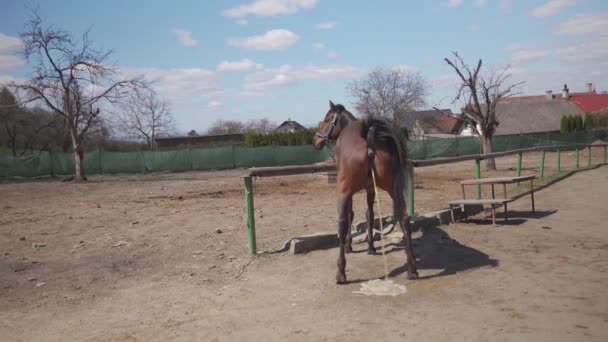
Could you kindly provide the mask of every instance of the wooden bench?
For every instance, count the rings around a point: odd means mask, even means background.
[[[454,212],[453,210],[455,206],[478,205],[490,204],[492,215],[492,221],[494,225],[496,224],[495,215],[495,205],[500,205],[504,206],[505,223],[508,221],[507,214],[507,203],[514,201],[515,200],[511,198],[507,198],[499,199],[493,198],[495,199],[465,199],[449,201],[448,203],[450,207],[451,217],[453,223],[455,223]],[[466,212],[466,207],[463,211],[465,215],[465,219],[467,219]]]
[[[514,201],[515,199],[507,197],[507,192],[506,185],[509,184],[524,182],[529,180],[531,189],[530,194],[531,196],[532,212],[535,212],[534,193],[534,187],[533,182],[536,176],[532,175],[525,175],[527,176],[504,177],[498,177],[474,179],[468,179],[460,182],[462,189],[462,199],[449,202],[452,220],[454,222],[453,206],[480,205],[488,204],[491,206],[492,214],[492,221],[495,225],[495,206],[504,206],[505,218],[505,222],[507,222],[507,203]],[[478,186],[491,184],[492,192],[492,199],[466,199],[465,186],[471,186],[476,185]],[[496,198],[494,186],[502,184],[504,198]],[[467,219],[465,209],[465,219]]]

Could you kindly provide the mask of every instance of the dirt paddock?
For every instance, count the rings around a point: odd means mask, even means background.
[[[275,254],[251,258],[247,253],[242,170],[215,172],[91,177],[91,181],[83,184],[62,183],[56,180],[0,182],[0,336],[2,341],[158,341],[323,340],[332,341],[405,340],[499,340],[608,341],[608,212],[604,209],[608,194],[608,166],[578,173],[537,193],[537,214],[531,214],[526,196],[510,206],[510,224],[494,227],[480,214],[473,223],[436,227],[416,236],[415,247],[422,280],[406,281],[402,246],[397,242],[386,247],[392,280],[407,286],[407,293],[396,297],[368,297],[353,293],[363,281],[382,276],[382,257],[365,255],[365,245],[354,245],[355,253],[347,255],[347,275],[351,283],[343,286],[334,285],[337,251],[333,249],[295,256]],[[258,179],[254,187],[259,250],[271,250],[290,237],[315,232],[335,232],[336,220],[335,191],[324,174]],[[416,213],[445,208],[447,200],[461,197],[458,181],[473,176],[473,161],[416,169]],[[481,176],[515,174],[516,156],[497,159],[499,170]],[[538,174],[539,154],[525,154],[522,174]],[[359,194],[355,199],[355,221],[364,220],[365,198]],[[574,169],[574,152],[562,153],[562,170]],[[548,176],[556,173],[555,154],[548,153],[545,172]],[[603,150],[593,152],[593,164],[601,162]],[[380,196],[384,208],[390,208],[388,196]],[[586,165],[586,151],[581,154],[581,166]]]

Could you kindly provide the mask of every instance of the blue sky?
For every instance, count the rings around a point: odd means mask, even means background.
[[[511,64],[514,80],[527,82],[522,90],[526,94],[538,94],[550,89],[558,92],[566,82],[572,91],[583,90],[587,82],[593,82],[598,90],[608,90],[608,0],[463,0],[393,1],[281,0],[180,1],[18,1],[0,0],[0,83],[26,77],[30,67],[14,53],[20,48],[17,37],[28,15],[27,6],[39,6],[39,13],[45,22],[78,35],[91,27],[90,37],[98,47],[113,49],[112,61],[126,73],[141,73],[155,80],[159,93],[170,102],[180,133],[193,129],[203,131],[217,118],[245,120],[267,117],[278,123],[290,117],[306,125],[314,125],[326,112],[329,98],[350,108],[353,100],[345,91],[346,81],[361,77],[374,66],[396,67],[420,72],[430,85],[429,107],[438,106],[458,111],[460,103],[451,104],[457,85],[455,75],[442,60],[456,50],[471,64],[481,57],[487,67],[500,68]]]

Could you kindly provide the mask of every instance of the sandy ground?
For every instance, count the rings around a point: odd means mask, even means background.
[[[354,245],[356,253],[347,255],[347,276],[352,283],[342,286],[334,285],[336,248],[297,256],[274,254],[252,258],[247,255],[241,171],[96,177],[84,185],[47,181],[5,182],[0,185],[0,336],[6,341],[149,341],[184,340],[188,341],[285,340],[365,341],[377,338],[385,340],[527,340],[608,340],[608,235],[604,202],[608,195],[608,166],[576,174],[536,194],[538,214],[530,214],[527,197],[510,205],[511,224],[495,227],[486,220],[435,228],[415,237],[415,246],[422,280],[406,281],[403,267],[405,256],[399,243],[387,247],[392,280],[407,286],[408,293],[395,297],[370,297],[354,294],[361,282],[382,276],[382,257],[365,255],[365,245]],[[256,217],[260,250],[276,248],[287,238],[311,232],[335,230],[335,193],[322,174],[257,180],[255,187]],[[461,196],[457,181],[473,175],[472,162],[417,169],[416,212],[445,208],[445,201]],[[514,174],[515,157],[498,159],[499,171],[482,175]],[[524,174],[538,173],[538,154],[524,157]],[[364,195],[355,198],[356,221],[364,219]],[[574,168],[573,154],[562,154],[563,169]],[[548,154],[546,174],[554,173],[554,155]],[[602,154],[593,154],[596,163]],[[587,162],[581,154],[581,165]]]

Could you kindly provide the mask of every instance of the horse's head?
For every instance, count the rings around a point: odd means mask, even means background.
[[[319,122],[319,127],[313,139],[313,144],[316,150],[320,150],[326,145],[328,141],[335,140],[339,134],[339,130],[337,129],[338,121],[340,114],[346,109],[341,105],[334,105],[330,99],[329,103],[330,107],[324,118],[324,120]]]

